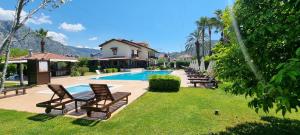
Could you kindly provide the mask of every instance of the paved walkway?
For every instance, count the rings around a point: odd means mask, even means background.
[[[69,86],[83,84],[96,83],[107,84],[114,87],[110,90],[113,92],[121,91],[126,92],[131,92],[131,96],[129,96],[129,104],[141,96],[147,91],[148,85],[148,81],[131,81],[125,80],[127,81],[115,80],[92,80],[91,78],[106,76],[117,74],[123,74],[121,73],[109,73],[111,74],[106,74],[90,76],[76,77],[66,77],[52,78],[51,81],[52,84],[61,84],[66,87]],[[23,95],[15,96],[8,97],[0,99],[0,108],[21,111],[36,113],[44,113],[44,108],[36,107],[36,104],[40,102],[46,101],[50,99],[53,93],[47,88],[47,85],[41,85],[27,90],[27,94]],[[186,75],[183,70],[177,70],[171,73],[182,78],[181,87],[188,87]],[[85,112],[81,109],[78,114],[73,110],[68,112],[66,116],[74,117],[78,118],[81,117],[85,117]],[[60,111],[52,111],[51,114],[60,114]],[[113,115],[122,110],[125,106],[117,110]],[[74,109],[74,104],[69,105],[70,109]],[[14,91],[7,94],[9,95],[14,95]],[[1,98],[4,95],[0,95]]]

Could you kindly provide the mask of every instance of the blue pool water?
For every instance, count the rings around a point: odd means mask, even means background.
[[[80,84],[82,85],[77,85],[68,87],[66,88],[69,93],[71,94],[75,94],[83,92],[92,91],[92,90],[88,84]],[[112,86],[107,86],[110,88],[112,88]]]
[[[96,78],[93,79],[100,80],[141,80],[146,81],[150,75],[166,75],[171,73],[173,71],[142,71],[144,72],[131,73],[127,73],[115,75],[102,77]]]
[[[69,87],[66,88],[70,94],[74,94],[83,92],[92,91],[92,90],[89,85],[78,85]]]

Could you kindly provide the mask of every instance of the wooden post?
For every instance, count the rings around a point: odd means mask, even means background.
[[[24,86],[24,82],[23,69],[23,64],[21,63],[18,64],[19,68],[19,75],[20,79],[19,77],[20,81],[20,85],[23,86]]]

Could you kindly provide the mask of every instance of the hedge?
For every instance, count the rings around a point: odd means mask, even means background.
[[[172,75],[153,75],[149,77],[149,91],[160,92],[175,92],[179,91],[181,82],[181,79],[179,77]]]
[[[105,71],[103,72],[108,73],[112,73],[120,71],[116,68],[108,68],[103,70]]]

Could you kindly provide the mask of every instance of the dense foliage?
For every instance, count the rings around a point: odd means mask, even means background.
[[[241,94],[253,97],[249,105],[257,111],[262,108],[266,112],[275,105],[277,106],[277,111],[281,111],[284,116],[287,111],[292,112],[291,108],[296,110],[300,105],[300,90],[299,86],[300,82],[299,77],[300,73],[299,62],[300,50],[296,51],[300,46],[300,0],[275,1],[269,0],[237,0],[234,5],[233,12],[244,44],[246,49],[242,51],[243,47],[237,41],[237,37],[232,24],[230,9],[227,9],[223,12],[222,19],[224,23],[224,34],[229,40],[228,42],[219,43],[214,49],[215,54],[212,56],[216,61],[216,65],[215,69],[218,76],[224,80],[232,82],[231,86],[227,88],[227,91],[237,94]],[[255,68],[250,68],[250,65],[254,65]],[[249,61],[245,58],[250,58]]]
[[[71,76],[84,76],[85,73],[89,71],[88,64],[88,60],[90,59],[86,58],[80,58],[78,62],[78,63],[75,64],[71,69]]]
[[[181,79],[179,77],[171,75],[153,75],[149,77],[149,89],[150,91],[161,92],[175,92],[179,91],[181,82]]]

